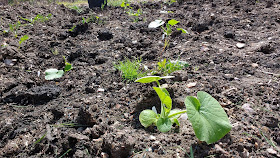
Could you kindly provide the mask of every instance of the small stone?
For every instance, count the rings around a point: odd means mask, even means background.
[[[124,116],[126,119],[129,118],[129,113],[124,113]]]
[[[100,154],[102,158],[109,158],[109,155],[107,153],[103,152]]]
[[[188,83],[187,86],[189,88],[195,87],[197,83],[198,82],[190,82],[192,83]]]
[[[250,65],[254,68],[257,68],[259,65],[257,63],[253,63]]]
[[[277,153],[278,152],[271,148],[268,148],[266,151],[271,154],[276,155]]]
[[[122,108],[121,107],[121,105],[120,104],[116,104],[115,108],[118,109]]]
[[[250,104],[246,103],[241,107],[243,108],[245,112],[251,113],[255,112],[250,106],[252,105]]]
[[[237,43],[236,46],[237,48],[241,49],[245,47],[247,45],[244,43]]]
[[[96,91],[100,92],[104,92],[106,90],[102,88],[98,88],[98,90]]]
[[[152,135],[148,138],[152,141],[155,141],[156,139],[156,137]]]
[[[69,137],[76,138],[74,139],[81,140],[90,140],[89,137],[88,137],[85,135],[80,134],[76,133],[74,134],[69,134]]]
[[[229,38],[233,39],[235,36],[235,34],[231,31],[225,31],[224,36],[225,38]]]

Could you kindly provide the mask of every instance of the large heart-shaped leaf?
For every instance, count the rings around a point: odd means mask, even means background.
[[[223,137],[230,131],[232,127],[230,123],[227,115],[217,100],[216,100],[209,94],[205,92],[201,91],[200,90],[197,94],[197,98],[190,96],[186,97],[185,102],[185,103],[187,110],[187,114],[190,121],[194,130],[195,134],[199,140],[204,141],[208,144],[214,143]]]
[[[151,126],[152,124],[156,124],[157,120],[157,114],[152,110],[144,110],[140,113],[139,118],[140,122],[145,128]]]
[[[47,69],[45,72],[45,79],[47,80],[51,80],[62,77],[64,73],[64,71],[63,70],[51,69]]]
[[[172,126],[172,123],[170,119],[168,118],[159,118],[157,122],[157,127],[159,131],[164,132],[169,132],[167,131],[171,130]]]

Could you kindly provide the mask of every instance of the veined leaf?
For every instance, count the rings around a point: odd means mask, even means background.
[[[217,100],[216,100],[209,94],[205,92],[201,91],[200,90],[197,94],[197,98],[188,96],[185,100],[185,104],[187,109],[187,114],[195,132],[195,134],[200,141],[204,141],[208,144],[214,143],[223,137],[230,131],[232,127],[230,123],[227,115]]]
[[[145,128],[151,126],[152,124],[156,124],[157,120],[157,114],[152,110],[145,110],[141,112],[139,116],[139,118],[141,125],[143,125]]]

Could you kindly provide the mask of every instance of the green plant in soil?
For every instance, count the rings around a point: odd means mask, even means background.
[[[187,96],[185,100],[186,110],[174,109],[172,111],[172,102],[171,98],[167,89],[160,85],[159,80],[167,78],[171,78],[174,76],[167,76],[163,77],[157,76],[146,76],[136,80],[135,82],[146,83],[156,82],[158,87],[153,87],[160,99],[161,103],[161,113],[159,114],[155,111],[148,109],[141,112],[139,116],[140,123],[145,127],[153,125],[157,126],[157,129],[162,132],[167,132],[171,130],[173,124],[175,123],[179,126],[178,119],[182,113],[187,113],[189,119],[191,123],[194,130],[196,136],[200,141],[204,141],[208,144],[214,143],[220,139],[224,136],[230,131],[232,127],[230,123],[227,115],[217,100],[216,100],[209,94],[200,90],[197,94],[197,98],[192,96]]]
[[[13,36],[17,37],[17,31],[21,25],[21,22],[20,21],[16,21],[18,22],[14,24],[9,24],[9,31],[10,31],[15,35]]]
[[[64,74],[64,73],[69,71],[73,68],[72,65],[73,64],[68,63],[66,60],[65,56],[63,56],[65,64],[64,70],[60,70],[52,68],[51,69],[47,69],[45,72],[45,79],[48,80],[52,80],[57,78],[61,78]]]
[[[78,7],[80,6],[74,5],[72,6],[69,7],[69,8],[74,10],[79,13],[81,13],[83,11],[82,8]]]
[[[24,36],[20,38],[19,42],[19,46],[18,49],[22,48],[21,47],[21,44],[25,41],[29,39],[29,36],[28,35],[24,35]]]
[[[28,19],[29,18],[25,18],[21,17],[21,19],[26,21],[30,23],[32,25],[36,23],[34,22],[41,21],[39,22],[44,22],[49,20],[51,18],[52,14],[48,14],[47,16],[44,16],[40,14],[39,14],[37,15],[36,16],[36,17]]]
[[[164,34],[163,36],[164,42],[164,44],[163,53],[165,49],[169,47],[169,41],[170,41],[169,37],[172,33],[172,27],[180,22],[174,19],[170,19],[172,20],[169,20],[165,27],[162,26],[165,22],[161,20],[156,20],[151,22],[148,27],[151,28],[156,28],[160,26],[161,26],[162,29]],[[187,33],[187,31],[185,29],[181,28],[177,28],[177,30],[182,32],[183,33]]]
[[[119,63],[114,65],[114,67],[120,71],[123,79],[129,81],[134,81],[136,79],[147,75],[147,73],[142,71],[141,64],[141,60],[138,59],[134,60],[125,59],[125,61],[124,62],[120,61]]]
[[[163,60],[162,61],[157,63],[157,66],[156,71],[152,72],[152,74],[160,73],[161,74],[165,76],[171,74],[173,72],[180,70],[189,66],[190,65],[185,62],[181,61],[173,61],[165,59]]]
[[[132,7],[131,7],[129,3],[125,2],[122,2],[121,7],[124,8],[125,12],[130,16],[136,17],[132,20],[135,22],[138,22],[139,20],[139,16],[143,14],[143,12],[141,8],[140,8],[135,12]]]

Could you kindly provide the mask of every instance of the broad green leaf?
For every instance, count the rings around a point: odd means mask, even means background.
[[[200,141],[204,141],[208,144],[214,143],[223,137],[230,131],[232,127],[230,123],[227,115],[217,100],[216,100],[209,94],[205,92],[201,91],[200,90],[197,94],[197,99],[194,97],[189,96],[185,98],[185,103],[187,110],[187,114],[190,121],[194,130],[195,134]]]
[[[70,71],[73,67],[71,66],[73,65],[67,62],[65,64],[64,70],[65,72]]]
[[[187,32],[185,29],[181,28],[177,28],[177,30],[181,30],[183,34],[184,33],[188,33]]]
[[[122,1],[121,7],[125,7],[126,6],[124,1],[123,3]]]
[[[168,118],[159,118],[156,125],[157,125],[158,130],[162,132],[166,132],[170,131],[172,127],[172,123],[170,119]]]
[[[177,25],[175,24],[179,23],[179,21],[172,19],[168,21],[168,24],[172,26]]]
[[[154,123],[155,125],[157,121],[157,114],[152,110],[145,110],[141,112],[139,116],[139,118],[141,125],[143,125],[145,128],[150,126]]]
[[[140,78],[135,81],[136,82],[145,83],[149,83],[157,81],[163,79],[159,76],[146,76],[141,78]]]
[[[64,71],[63,70],[51,69],[47,69],[45,72],[45,79],[47,80],[51,80],[62,77],[64,73]]]
[[[28,40],[29,38],[29,36],[28,35],[24,35],[24,36],[20,38],[19,44],[21,45],[22,42]]]
[[[156,92],[158,95],[161,101],[165,106],[166,104],[167,109],[170,111],[172,107],[172,101],[170,97],[171,96],[168,96],[164,91],[163,92],[161,88],[157,87],[153,87]]]
[[[148,28],[156,28],[164,24],[165,22],[162,20],[154,20],[156,21],[152,21],[148,26]]]

